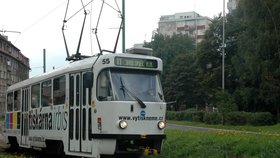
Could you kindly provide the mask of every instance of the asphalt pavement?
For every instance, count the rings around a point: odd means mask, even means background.
[[[183,125],[171,124],[167,124],[167,128],[165,129],[175,129],[179,130],[194,131],[203,131],[208,132],[206,131],[211,131],[220,130],[218,129],[203,127],[199,127],[191,126]]]

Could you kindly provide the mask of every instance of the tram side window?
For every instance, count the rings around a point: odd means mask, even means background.
[[[112,88],[109,76],[109,71],[107,70],[105,70],[101,72],[98,77],[97,82],[98,82],[97,85],[98,89],[97,87],[97,92],[98,100],[101,101],[111,101],[112,99]]]
[[[13,93],[11,92],[12,93],[8,93],[7,96],[7,111],[9,112],[13,111]]]
[[[70,76],[70,80],[69,93],[69,103],[71,107],[73,107],[74,101],[74,77],[72,76]]]
[[[36,84],[38,85],[33,85],[31,88],[31,107],[34,108],[38,108],[40,104],[40,84]]]
[[[14,111],[19,111],[20,109],[21,94],[21,91],[19,90],[17,91],[15,91],[14,94]]]
[[[64,104],[65,102],[65,89],[66,83],[65,76],[60,76],[62,77],[56,78],[53,80],[53,104],[55,105]]]
[[[41,104],[43,107],[50,106],[52,103],[51,90],[52,92],[52,82],[51,80],[47,80],[49,81],[42,82],[41,87]]]
[[[91,99],[92,90],[93,84],[93,73],[91,72],[86,72],[88,73],[84,73],[83,76],[83,105],[88,105],[86,104],[90,105]],[[88,90],[88,103],[86,103],[86,96]]]

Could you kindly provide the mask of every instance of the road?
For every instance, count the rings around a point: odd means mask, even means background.
[[[206,131],[211,131],[220,130],[218,129],[203,127],[190,126],[184,125],[171,124],[167,124],[167,129],[174,129],[183,130],[198,131],[203,131],[208,132]]]

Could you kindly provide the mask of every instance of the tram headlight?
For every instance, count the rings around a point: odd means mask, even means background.
[[[122,130],[123,129],[127,128],[128,124],[125,120],[121,120],[120,122],[119,120],[119,126]]]
[[[166,123],[163,121],[159,121],[158,124],[158,128],[160,129],[164,129],[166,127]]]

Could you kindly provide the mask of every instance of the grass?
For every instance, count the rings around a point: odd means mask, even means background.
[[[167,123],[174,124],[182,125],[195,126],[204,127],[220,129],[235,130],[241,131],[258,132],[266,134],[279,135],[280,133],[280,124],[273,125],[269,126],[252,126],[248,125],[240,126],[220,125],[209,125],[204,123],[198,122],[180,121],[174,121],[168,120]]]
[[[26,158],[26,156],[22,155],[16,155],[15,153],[15,155],[8,153],[0,153],[0,158]]]
[[[230,132],[222,131],[200,132],[190,131],[170,130],[166,130],[167,139],[164,143],[163,150],[162,154],[154,156],[149,156],[149,158],[206,158],[252,158],[250,157],[259,158],[278,158],[280,154],[280,136],[275,136],[259,135],[243,133],[231,131]]]
[[[215,158],[278,158],[280,155],[280,124],[271,126],[235,126],[209,125],[195,122],[179,121],[168,121],[168,123],[196,126],[215,128],[224,129],[229,129],[232,131],[225,131],[221,130],[205,132],[191,131],[171,130],[166,130],[167,138],[164,142],[163,147],[163,152],[159,155],[151,156],[147,156],[147,158]],[[26,156],[22,155],[17,156],[15,155],[0,153],[0,158],[26,158]],[[248,132],[258,132],[256,133],[246,133]]]

